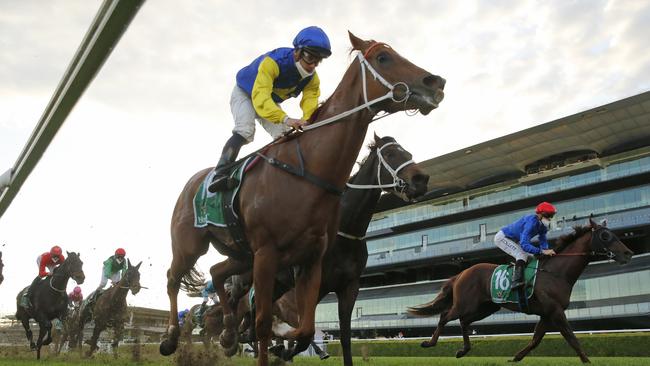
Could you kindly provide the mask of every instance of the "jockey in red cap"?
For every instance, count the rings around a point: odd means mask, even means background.
[[[78,286],[75,286],[75,287],[72,292],[71,291],[68,295],[69,303],[75,307],[76,307],[80,306],[83,299],[82,289]]]
[[[542,202],[536,207],[535,214],[530,214],[523,217],[511,224],[502,228],[495,236],[494,240],[495,245],[516,259],[516,264],[513,276],[513,282],[511,288],[514,289],[524,285],[524,279],[523,272],[529,257],[533,255],[539,254],[552,256],[556,254],[554,250],[550,249],[546,237],[550,225],[550,221],[557,212],[556,208],[551,204],[547,202]],[[531,243],[531,238],[538,236],[538,246]]]
[[[26,295],[31,303],[31,296],[33,287],[44,277],[52,275],[54,268],[63,263],[65,259],[62,253],[62,249],[56,245],[51,248],[49,252],[46,252],[38,256],[36,262],[39,268],[39,272],[37,276],[29,287]]]

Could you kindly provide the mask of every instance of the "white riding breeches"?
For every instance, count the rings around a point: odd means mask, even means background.
[[[119,271],[115,273],[110,277],[112,284],[117,284],[121,279],[121,271]],[[107,283],[109,278],[104,273],[102,269],[102,278],[100,283],[98,287],[98,289],[103,289]]]
[[[508,254],[513,257],[517,260],[522,260],[527,262],[532,255],[524,251],[517,243],[505,236],[505,235],[501,230],[494,236],[494,241],[495,245]]]
[[[248,143],[254,141],[255,126],[256,119],[274,140],[291,128],[284,123],[273,123],[257,115],[253,106],[250,96],[236,84],[231,94],[230,105],[235,124],[232,132],[240,135],[245,138]]]

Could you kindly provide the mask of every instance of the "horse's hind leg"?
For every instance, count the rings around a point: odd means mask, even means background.
[[[46,334],[50,334],[48,333],[51,332],[52,323],[48,320],[47,319],[39,321],[39,335],[36,344],[37,359],[40,359],[41,348],[44,344],[43,340]],[[51,342],[51,338],[50,336],[50,340]]]
[[[451,309],[441,312],[438,324],[433,334],[431,339],[428,341],[424,341],[421,343],[421,347],[426,348],[435,346],[446,324],[450,321],[457,319],[458,317],[457,311],[456,311],[454,306]]]
[[[572,330],[569,324],[563,311],[559,307],[557,308],[561,310],[556,311],[552,318],[554,324],[558,327],[560,332],[563,336],[567,342],[576,352],[579,357],[583,363],[588,363],[590,362],[587,356],[583,350],[578,340]]]
[[[460,325],[464,343],[463,348],[457,351],[456,356],[458,358],[462,357],[468,353],[471,349],[471,345],[469,335],[469,326],[474,322],[483,319],[499,310],[500,306],[495,304],[491,302],[480,304],[474,312],[469,315],[464,315],[460,317]]]
[[[36,349],[36,345],[33,340],[33,334],[30,328],[29,322],[29,318],[21,318],[21,322],[25,330],[27,339],[30,345],[30,350],[34,350]]]
[[[119,342],[122,338],[124,327],[123,323],[119,321],[117,321],[114,327],[114,337],[113,341],[111,345],[113,353],[113,357],[116,358],[118,357],[118,350]]]
[[[224,284],[226,279],[232,275],[242,273],[250,269],[250,263],[238,261],[232,258],[229,258],[224,261],[213,265],[210,269],[213,285],[218,295],[222,308],[224,329],[221,335],[220,340],[221,345],[226,349],[230,349],[233,345],[237,343],[237,338],[238,334],[237,329],[238,325],[236,317],[230,304],[229,297],[225,290]],[[276,277],[274,272],[272,278]]]
[[[517,353],[512,360],[513,362],[517,362],[521,360],[533,349],[538,346],[545,334],[549,327],[549,321],[545,317],[541,317],[535,327],[533,338],[529,344],[524,348]]]

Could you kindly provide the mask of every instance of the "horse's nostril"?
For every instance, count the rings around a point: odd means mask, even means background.
[[[444,89],[445,83],[446,85],[446,80],[443,78],[439,76],[435,75],[429,75],[423,78],[423,83],[427,88],[436,89]]]

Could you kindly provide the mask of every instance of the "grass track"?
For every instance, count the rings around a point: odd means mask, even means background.
[[[172,358],[154,357],[146,357],[142,363],[136,363],[127,358],[120,358],[116,360],[106,355],[100,355],[91,360],[83,359],[74,356],[51,358],[46,357],[38,363],[35,359],[26,359],[22,357],[0,358],[0,365],[5,366],[57,366],[80,365],[96,366],[159,365],[180,365]],[[364,366],[473,366],[502,366],[513,365],[504,357],[474,357],[468,356],[462,359],[456,359],[452,357],[432,357],[428,358],[422,357],[374,357],[364,362],[359,358],[355,358],[355,365]],[[615,366],[650,366],[650,359],[637,357],[591,357],[592,365]],[[547,365],[558,366],[583,365],[577,357],[529,357],[518,365],[535,366]],[[333,357],[325,361],[321,361],[316,358],[307,358],[301,357],[294,360],[292,364],[287,363],[286,365],[305,366],[325,366],[342,365],[341,357]],[[219,362],[218,365],[231,366],[252,366],[256,364],[256,360],[249,358],[235,358],[226,362]],[[271,362],[272,365],[282,365],[282,362]]]

